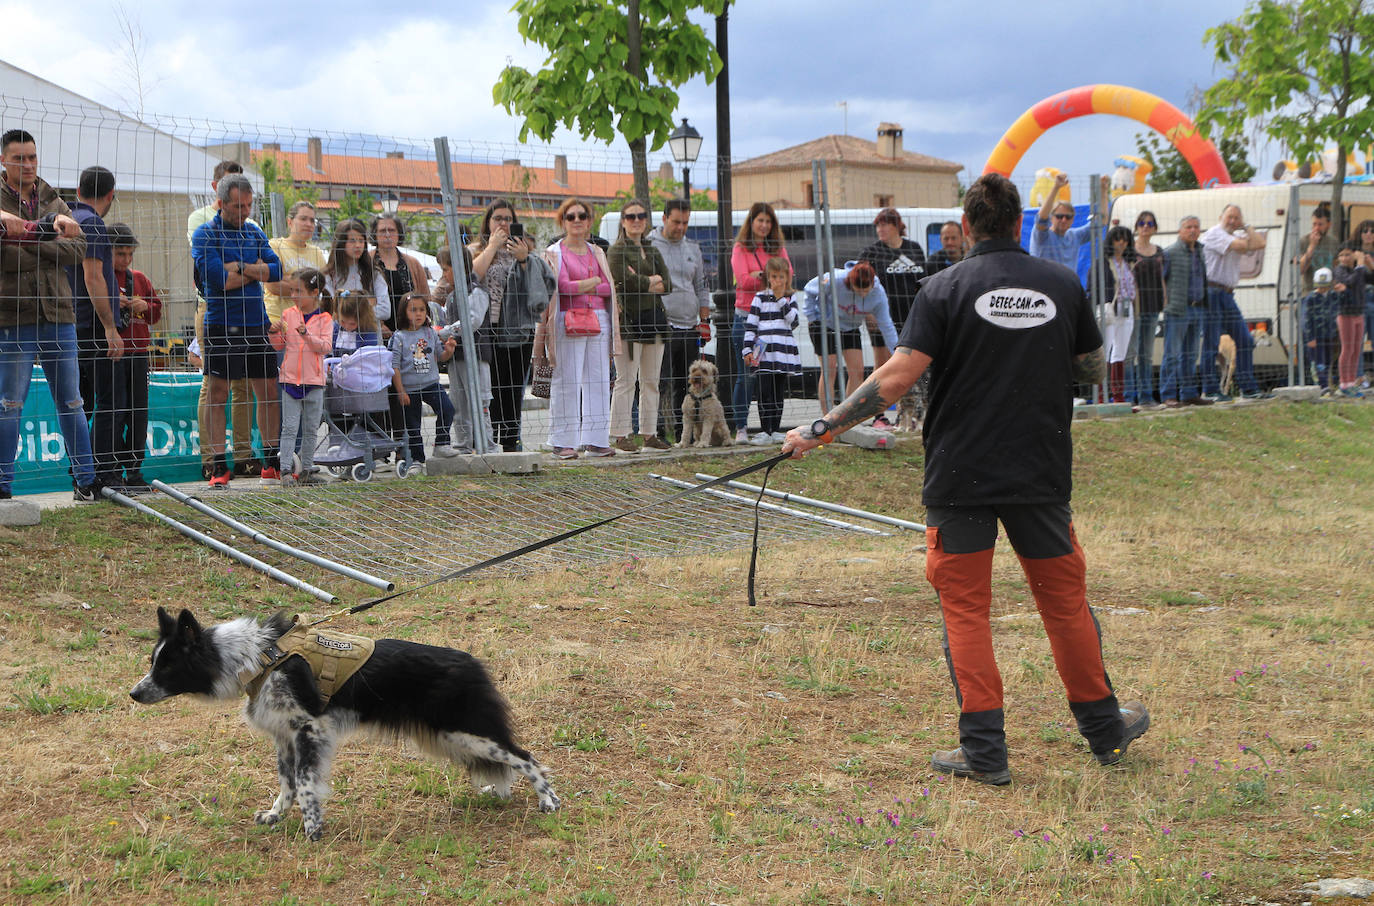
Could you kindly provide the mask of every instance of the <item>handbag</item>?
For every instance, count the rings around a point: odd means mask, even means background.
[[[530,391],[533,396],[542,399],[549,399],[551,395],[551,383],[554,367],[546,362],[535,362],[533,366],[533,376]]]
[[[565,335],[576,337],[600,335],[601,330],[595,311],[589,308],[574,308],[563,311],[564,319]]]

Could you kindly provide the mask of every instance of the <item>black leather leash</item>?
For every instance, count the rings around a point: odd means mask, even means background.
[[[445,573],[427,582],[367,601],[326,616],[309,625],[316,626],[341,616],[357,614],[381,604],[522,556],[614,522],[673,502],[761,470],[766,470],[754,511],[754,527],[747,586],[749,606],[756,606],[755,581],[758,546],[759,516],[758,502],[762,500],[772,468],[792,456],[790,452],[779,452],[773,456],[698,485],[674,493],[658,500],[540,540],[462,568]]]

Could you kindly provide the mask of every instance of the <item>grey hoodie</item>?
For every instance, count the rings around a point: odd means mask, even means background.
[[[685,238],[675,242],[667,239],[660,228],[656,228],[649,233],[650,242],[661,252],[666,263],[673,289],[661,297],[671,326],[680,329],[694,328],[699,322],[699,309],[710,307],[710,298],[706,284],[703,255],[696,241]]]

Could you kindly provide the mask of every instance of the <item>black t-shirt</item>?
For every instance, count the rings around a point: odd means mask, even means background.
[[[1102,347],[1102,340],[1083,289],[1072,270],[1029,256],[1014,239],[980,241],[962,263],[925,280],[899,343],[932,357],[929,408],[923,429],[926,455],[924,505],[963,506],[1068,502],[1071,494],[1073,365],[1076,356]]]
[[[879,241],[865,248],[860,254],[860,259],[871,264],[888,297],[891,317],[898,330],[905,324],[917,293],[921,279],[927,275],[926,260],[922,247],[912,240],[904,238],[899,248],[894,249]]]

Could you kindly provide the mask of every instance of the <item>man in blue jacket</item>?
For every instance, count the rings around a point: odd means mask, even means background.
[[[268,337],[270,324],[264,304],[262,283],[283,280],[281,263],[262,230],[248,219],[253,203],[252,185],[243,174],[228,174],[216,186],[221,210],[209,221],[195,230],[191,244],[196,279],[207,303],[204,324],[204,373],[209,385],[209,411],[206,425],[201,426],[201,441],[208,444],[213,457],[211,487],[226,487],[231,477],[225,454],[225,407],[230,381],[245,378],[251,382],[257,406],[257,422],[263,445],[262,483],[280,483],[280,467],[277,457],[279,418],[276,353]]]

